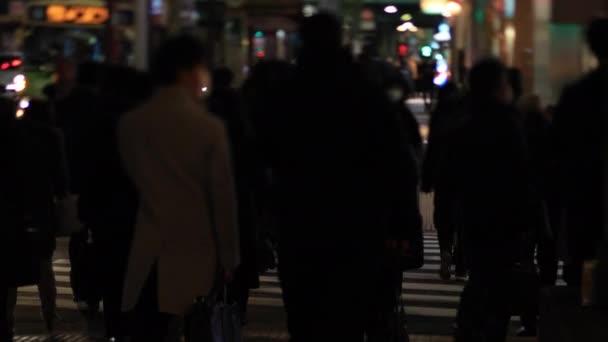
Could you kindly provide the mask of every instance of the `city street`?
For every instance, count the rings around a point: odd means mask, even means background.
[[[440,251],[432,220],[432,197],[428,195],[421,195],[421,212],[424,218],[425,236],[425,265],[419,270],[404,273],[402,298],[405,302],[408,319],[408,330],[412,336],[414,342],[450,341],[462,289],[465,284],[463,280],[442,281],[438,275],[440,264]],[[17,342],[47,341],[100,341],[103,333],[103,323],[101,315],[87,316],[79,312],[72,298],[72,292],[69,281],[70,266],[67,248],[67,239],[60,239],[53,263],[57,281],[58,295],[57,303],[60,317],[54,339],[50,339],[45,335],[44,324],[40,315],[40,306],[36,287],[26,287],[19,290],[17,316]],[[249,324],[244,332],[245,341],[250,342],[275,341],[288,341],[281,291],[277,273],[273,270],[261,276],[261,288],[253,290],[250,300]],[[424,105],[420,99],[415,98],[407,101],[420,124],[422,132],[428,128],[429,116],[424,110]],[[513,317],[511,328],[512,336],[520,326],[518,317]],[[513,338],[508,341],[536,341],[529,338]]]
[[[413,341],[449,341],[456,313],[460,294],[465,282],[456,280],[446,281],[439,280],[438,273],[440,260],[438,243],[434,232],[428,231],[425,235],[425,264],[422,269],[404,274],[403,289],[403,298],[408,316],[408,329],[414,337]],[[44,325],[39,313],[39,303],[36,287],[20,288],[19,293],[17,316],[17,341],[82,341],[97,340],[103,331],[101,316],[87,317],[80,313],[72,299],[72,293],[69,282],[70,265],[67,256],[67,241],[61,239],[54,261],[58,290],[58,306],[60,319],[55,340],[47,340],[44,334]],[[288,336],[286,332],[280,286],[276,272],[269,272],[261,277],[262,285],[259,289],[253,291],[250,303],[249,325],[245,330],[245,341],[288,341]],[[518,318],[513,318],[512,331],[519,327]],[[513,339],[510,341],[534,341],[534,339]]]

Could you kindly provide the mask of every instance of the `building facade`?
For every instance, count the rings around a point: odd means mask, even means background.
[[[468,68],[479,58],[490,55],[498,57],[508,65],[522,70],[525,92],[539,95],[545,104],[551,104],[556,102],[563,86],[575,79],[594,66],[596,62],[590,53],[585,43],[584,32],[586,25],[594,15],[608,15],[608,0],[586,0],[583,7],[579,2],[568,0],[468,0],[464,3],[467,14],[462,16],[463,38],[460,48],[465,54],[464,62]]]

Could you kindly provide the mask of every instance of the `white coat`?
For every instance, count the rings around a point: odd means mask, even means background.
[[[149,102],[127,115],[119,122],[118,133],[120,153],[128,173],[134,182],[139,193],[140,203],[124,288],[123,311],[130,311],[134,309],[142,289],[155,264],[158,272],[158,300],[160,312],[181,315],[186,312],[196,297],[209,295],[218,274],[218,265],[225,270],[233,270],[239,261],[236,205],[227,138],[223,124],[205,112],[186,90],[179,87],[169,87],[160,90]]]

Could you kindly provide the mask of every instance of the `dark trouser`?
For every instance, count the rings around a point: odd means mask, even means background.
[[[389,341],[391,337],[391,330],[396,328],[390,324],[394,323],[394,313],[399,303],[403,278],[403,273],[396,268],[383,266],[381,274],[377,277],[374,292],[374,300],[371,300],[366,331],[367,335],[367,342],[382,342]]]
[[[131,337],[131,342],[165,342],[168,337],[171,333],[171,327],[177,318],[172,315],[159,312],[158,299],[158,283],[157,279],[158,275],[156,266],[155,266],[142,290],[134,312],[133,321],[133,331]]]
[[[12,328],[10,327],[8,313],[6,308],[8,307],[8,295],[9,289],[7,285],[1,284],[0,287],[0,309],[1,307],[0,314],[0,342],[12,342]]]
[[[454,202],[450,197],[445,195],[440,192],[436,192],[434,196],[434,222],[438,235],[439,244],[441,253],[448,253],[452,254],[454,245],[455,231],[456,221],[455,223],[454,206]]]
[[[352,251],[332,249],[322,249],[311,247],[304,249],[282,244],[279,249],[279,270],[291,342],[320,342],[339,341],[360,342],[364,341],[366,316],[373,291],[373,281],[376,277],[376,269],[372,268],[373,263],[368,256]]]
[[[239,308],[239,312],[242,320],[246,320],[248,302],[250,293],[250,289],[249,280],[247,275],[247,271],[244,266],[240,266],[235,272],[233,282],[229,285],[228,290],[228,300],[237,304]]]
[[[120,340],[126,333],[125,319],[121,309],[123,286],[124,284],[130,246],[130,237],[113,234],[107,235],[95,234],[94,244],[98,259],[103,261],[100,265],[99,283],[101,284],[104,307],[104,316],[107,338],[114,337]]]
[[[456,266],[456,273],[458,274],[466,272],[463,242],[461,228],[461,221],[459,215],[456,201],[450,196],[442,191],[436,191],[434,195],[434,221],[435,227],[438,233],[438,237],[441,254],[446,252],[453,256],[453,261]]]
[[[509,271],[505,269],[501,271],[493,269],[488,271],[480,271],[470,270],[470,277],[461,295],[461,299],[458,311],[457,322],[458,327],[455,338],[455,342],[504,342],[506,338],[510,319],[509,296]]]

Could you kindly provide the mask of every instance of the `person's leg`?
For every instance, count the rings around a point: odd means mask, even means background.
[[[472,275],[462,291],[456,319],[457,325],[455,333],[455,342],[476,342],[481,341],[479,333],[481,329],[480,316],[481,309],[480,307],[483,288],[474,280],[474,275]]]
[[[140,297],[134,311],[133,331],[131,337],[131,342],[166,342],[166,340],[171,334],[170,330],[176,318],[175,316],[162,313],[159,312],[158,301],[158,274],[156,265],[151,272],[140,294]]]
[[[8,303],[9,305],[9,288],[3,284],[0,288],[0,308],[8,308],[5,310],[0,310],[0,342],[12,342],[13,332],[9,320]]]
[[[56,315],[56,302],[57,292],[56,287],[55,274],[53,270],[52,257],[48,258],[42,258],[40,265],[40,277],[38,285],[39,296],[41,303],[42,315],[45,321],[47,330],[53,332]]]
[[[18,296],[18,289],[15,287],[10,287],[8,290],[7,301],[8,303],[6,307],[6,311],[9,331],[13,333],[15,329],[16,320],[15,319],[15,312],[17,304]]]
[[[510,291],[507,271],[503,274],[499,274],[485,282],[487,296],[484,302],[484,331],[485,341],[490,342],[502,342],[506,341],[510,319],[509,304],[509,296],[505,295]]]
[[[403,277],[401,271],[385,267],[382,272],[377,278],[376,287],[373,293],[367,296],[370,303],[367,316],[368,320],[366,323],[366,333],[368,342],[382,342],[389,341],[396,331],[391,331],[398,328],[397,324],[406,323],[404,322],[399,322],[396,316],[395,311],[399,304]]]
[[[313,322],[315,315],[315,303],[319,301],[319,285],[327,280],[317,275],[317,280],[310,279],[316,276],[312,270],[314,266],[301,260],[296,256],[289,252],[289,248],[279,250],[279,272],[285,309],[287,317],[287,326],[290,336],[290,342],[307,342],[313,340]],[[308,258],[302,254],[301,259]]]
[[[83,261],[85,253],[86,244],[88,239],[88,232],[84,229],[82,232],[76,233],[71,235],[69,243],[69,257],[71,269],[70,272],[70,281],[75,302],[85,301],[84,281],[83,283],[85,268],[83,265]]]
[[[371,279],[366,266],[352,261],[353,252],[345,252],[342,256],[336,255],[336,251],[329,252],[316,250],[312,253],[296,252],[283,244],[279,253],[279,269],[289,332],[291,337],[291,342],[325,342],[342,340],[357,342],[363,340],[366,307],[364,299],[369,295],[369,289],[361,286]]]
[[[247,308],[249,297],[250,288],[249,287],[246,270],[244,265],[242,265],[236,270],[233,281],[229,286],[228,291],[228,299],[234,303],[238,305],[242,321],[246,322]]]
[[[542,236],[539,240],[537,259],[538,263],[541,285],[541,286],[546,287],[554,286],[557,282],[558,262],[558,238],[561,214],[558,205],[550,201],[547,201],[547,208],[551,230],[552,236]]]
[[[453,254],[452,254],[454,243],[454,222],[452,212],[452,202],[450,199],[440,192],[436,192],[434,198],[434,221],[437,232],[441,255],[440,277],[445,280],[451,279],[451,269]]]

